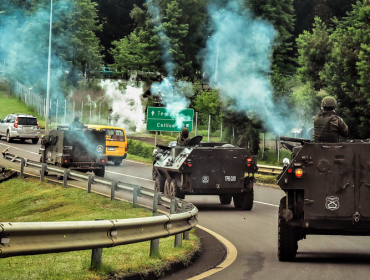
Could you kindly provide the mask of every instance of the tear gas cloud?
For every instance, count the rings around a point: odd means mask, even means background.
[[[211,84],[214,84],[219,90],[221,96],[232,101],[229,108],[233,111],[245,113],[247,115],[257,115],[268,129],[277,133],[281,133],[287,130],[284,127],[289,125],[282,117],[283,113],[287,111],[286,106],[275,104],[273,100],[273,90],[269,79],[274,41],[277,33],[269,22],[261,19],[255,19],[249,10],[242,9],[242,1],[230,1],[225,7],[221,7],[217,4],[213,4],[208,7],[208,12],[212,19],[214,31],[207,41],[206,49],[202,54],[204,57],[203,70],[210,79]]]
[[[31,13],[19,8],[15,8],[10,2],[3,4],[4,13],[0,14],[0,58],[1,64],[6,64],[6,73],[16,79],[30,87],[34,87],[34,91],[41,92],[46,92],[46,79],[48,63],[48,46],[49,34],[50,12],[48,4],[46,8],[39,5],[35,11]],[[50,96],[56,98],[62,95],[59,86],[59,79],[64,73],[65,67],[67,63],[59,59],[56,55],[57,48],[63,48],[63,44],[68,42],[69,34],[65,33],[57,36],[53,36],[53,41],[51,65],[51,86]],[[54,2],[53,24],[61,20],[59,17],[64,15],[75,8],[71,1],[63,0],[59,0]]]
[[[134,87],[128,84],[124,91],[120,86],[120,81],[115,81],[106,80],[101,82],[101,86],[105,91],[106,96],[112,103],[112,125],[124,128],[127,132],[143,132],[147,129],[144,123],[145,117],[142,105],[141,103],[142,87]]]

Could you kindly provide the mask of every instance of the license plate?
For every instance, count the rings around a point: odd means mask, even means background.
[[[115,151],[115,148],[109,147],[106,149],[109,151]]]

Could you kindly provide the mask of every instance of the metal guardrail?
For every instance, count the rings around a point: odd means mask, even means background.
[[[281,173],[283,171],[283,167],[272,166],[262,165],[257,165],[258,169],[257,173],[266,174],[273,174],[277,175]]]
[[[24,167],[31,167],[40,169],[40,179],[44,180],[45,173],[51,172],[64,176],[63,187],[67,187],[67,178],[83,180],[87,182],[87,192],[91,192],[91,183],[96,182],[111,187],[111,200],[115,200],[115,193],[116,189],[133,193],[133,206],[137,207],[137,198],[140,196],[153,199],[153,213],[157,212],[157,206],[161,204],[170,208],[170,215],[162,215],[145,218],[70,222],[39,222],[35,223],[25,222],[10,223],[6,222],[0,223],[0,258],[24,255],[29,255],[93,249],[92,260],[92,265],[99,264],[101,260],[102,248],[110,247],[151,240],[150,254],[158,254],[159,246],[159,238],[175,235],[175,247],[181,246],[183,237],[189,239],[189,230],[196,226],[198,209],[194,205],[183,200],[162,195],[162,193],[134,185],[98,177],[84,173],[25,159],[9,153],[6,149],[3,153],[5,159],[15,162],[20,162],[21,166],[20,175],[24,177]]]

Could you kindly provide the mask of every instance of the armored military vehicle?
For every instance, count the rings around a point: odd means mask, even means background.
[[[230,204],[233,198],[235,207],[245,210],[251,210],[253,206],[254,192],[253,193],[254,174],[257,170],[257,157],[249,154],[245,148],[241,148],[225,143],[201,142],[203,136],[196,136],[189,141],[186,147],[156,145],[161,150],[155,155],[153,168],[157,175],[155,179],[155,189],[167,195],[183,199],[187,195],[219,195],[221,204]]]
[[[278,180],[278,185],[287,194],[280,202],[278,220],[278,257],[280,261],[291,261],[295,258],[298,247],[298,241],[309,235],[356,235],[365,236],[370,235],[370,151],[370,143],[362,141],[352,141],[344,143],[314,143],[309,140],[280,137],[284,146],[292,151],[291,163],[286,160],[286,165]]]
[[[40,162],[46,163],[83,172],[93,171],[98,176],[104,177],[107,158],[105,154],[106,147],[105,132],[98,131],[93,129],[83,128],[76,128],[72,130],[67,127],[60,126],[55,130],[51,130],[50,133],[42,138],[39,153],[41,155]]]

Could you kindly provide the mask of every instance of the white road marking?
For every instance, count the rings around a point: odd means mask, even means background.
[[[155,182],[153,180],[139,177],[134,176],[121,173],[114,172],[110,171],[106,171],[106,173],[111,173],[113,174],[125,176],[133,178],[147,181],[151,182]]]
[[[19,150],[30,153],[38,155],[40,153],[37,153],[26,150],[12,146],[8,144],[6,144],[0,143],[0,145],[7,146],[7,147]]]
[[[275,207],[279,207],[279,205],[276,205],[263,202],[257,201],[253,201],[256,203],[257,203],[261,204]]]

